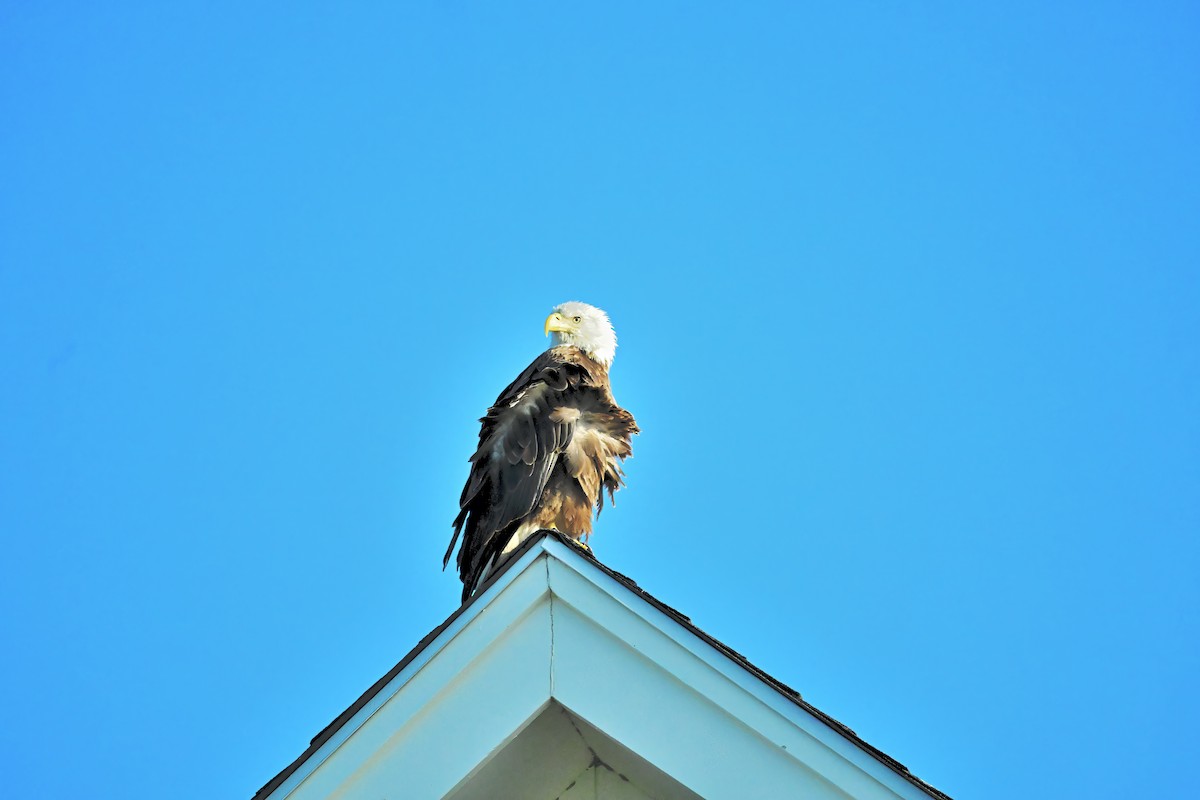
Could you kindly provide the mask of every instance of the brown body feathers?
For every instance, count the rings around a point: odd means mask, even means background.
[[[633,416],[616,404],[610,389],[607,367],[574,346],[562,345],[546,350],[505,389],[483,418],[478,449],[471,458],[471,472],[461,496],[452,539],[443,562],[447,564],[461,533],[457,564],[464,585],[463,601],[470,597],[489,569],[523,538],[539,529],[554,529],[582,540],[592,532],[592,509],[602,510],[605,490],[611,496],[623,483],[621,461],[632,453],[631,437],[639,431]]]

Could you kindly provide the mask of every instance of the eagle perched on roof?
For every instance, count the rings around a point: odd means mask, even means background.
[[[617,342],[611,323],[604,311],[580,302],[568,302],[556,307],[545,321],[544,332],[553,336],[552,344],[503,391],[481,421],[479,447],[470,459],[471,471],[460,499],[460,511],[453,523],[454,533],[443,563],[445,567],[462,533],[457,562],[466,601],[495,565],[535,531],[552,528],[582,541],[591,534],[593,506],[598,514],[603,508],[603,490],[612,495],[623,483],[622,461],[632,453],[631,436],[640,432],[632,414],[617,405],[610,388],[609,373]]]

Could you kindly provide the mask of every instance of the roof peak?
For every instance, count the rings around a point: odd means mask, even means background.
[[[625,726],[627,737],[649,736],[621,716],[622,700],[635,685],[645,694],[657,671],[669,675],[687,697],[721,697],[718,707],[751,731],[764,724],[773,729],[783,720],[799,729],[777,729],[762,741],[779,741],[788,758],[822,774],[825,762],[837,773],[852,764],[855,768],[832,782],[852,797],[870,797],[886,785],[890,796],[949,798],[913,775],[899,762],[863,741],[854,731],[805,701],[800,693],[750,663],[745,657],[695,626],[688,617],[649,594],[630,578],[610,568],[568,536],[544,529],[529,536],[480,587],[478,591],[416,645],[403,659],[311,741],[309,749],[256,793],[255,800],[290,794],[340,748],[412,682],[443,680],[458,686],[467,670],[486,669],[488,648],[506,647],[536,674],[538,660],[548,656],[551,677],[546,702],[560,702],[580,717],[598,726]],[[606,699],[587,658],[604,656],[607,669],[650,669],[644,680],[628,675],[620,693]],[[512,632],[533,623],[533,639],[523,639]],[[594,642],[584,654],[577,652],[581,636]],[[704,791],[703,782],[690,787],[705,797],[724,793]],[[707,663],[710,670],[695,673],[695,658]],[[486,648],[472,657],[460,651],[473,646]],[[483,679],[494,695],[495,675]],[[657,739],[643,740],[646,749],[654,749]],[[541,624],[536,609],[549,616]],[[416,693],[428,697],[429,686]]]

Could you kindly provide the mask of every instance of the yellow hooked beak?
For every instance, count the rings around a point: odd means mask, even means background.
[[[546,337],[551,332],[571,332],[573,329],[567,319],[560,313],[556,312],[549,315],[545,321],[544,330]]]

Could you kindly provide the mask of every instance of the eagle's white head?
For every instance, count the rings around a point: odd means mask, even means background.
[[[605,312],[598,308],[578,301],[570,301],[557,306],[545,321],[545,331],[547,335],[553,334],[552,346],[567,345],[575,346],[606,367],[610,366],[614,358],[617,341],[611,322]]]

